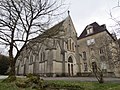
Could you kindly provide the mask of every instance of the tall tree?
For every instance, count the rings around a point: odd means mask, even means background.
[[[50,22],[53,18],[54,17],[64,12],[63,9],[64,6],[62,1],[61,0],[57,1],[58,0],[0,0],[0,36],[0,44],[10,46],[8,47],[9,51],[10,69],[9,77],[10,76],[15,76],[15,65],[16,61],[19,56],[21,52],[30,40],[34,38],[35,36],[39,35],[45,31],[47,26],[51,23]]]

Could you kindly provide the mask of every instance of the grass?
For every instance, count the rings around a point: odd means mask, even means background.
[[[86,90],[120,90],[120,83],[108,83],[100,84],[96,82],[81,82],[81,84],[85,89]]]
[[[45,81],[45,83],[49,84],[55,87],[61,87],[59,88],[63,87],[61,88],[66,87],[79,88],[81,89],[75,89],[78,90],[120,90],[120,83],[115,83],[111,82],[102,84],[100,84],[96,82],[81,82],[75,81],[77,82],[73,81],[62,81],[59,80],[55,81]],[[18,88],[15,84],[15,82],[11,83],[2,83],[1,81],[3,80],[0,80],[0,86],[0,90],[34,90],[36,89],[28,88],[23,89],[25,88]],[[68,90],[70,90],[69,88]],[[71,90],[73,90],[72,88]]]
[[[100,84],[97,82],[82,82],[74,81],[76,82],[70,81],[46,81],[49,83],[56,83],[58,85],[65,86],[65,85],[77,87],[81,87],[85,89],[83,90],[120,90],[120,83],[107,82],[107,83]],[[78,90],[77,88],[76,90]],[[80,90],[82,90],[81,88]]]

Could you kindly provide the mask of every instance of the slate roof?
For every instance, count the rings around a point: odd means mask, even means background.
[[[43,33],[36,37],[31,40],[32,41],[36,40],[36,39],[49,38],[50,38],[58,34],[61,29],[62,26],[65,20],[64,20],[60,22],[49,29],[45,30]]]
[[[63,30],[61,29],[63,24],[65,20],[64,20],[60,22],[49,29],[45,31],[45,32],[40,35],[41,36],[47,35],[51,37],[52,36],[57,35],[60,30]],[[49,37],[48,36],[48,38],[49,38]]]
[[[94,22],[86,26],[82,33],[81,34],[78,38],[79,39],[85,38],[92,35],[98,34],[98,33],[106,31],[112,38],[113,39],[115,40],[113,36],[112,37],[112,33],[111,35],[106,28],[106,25],[105,24],[101,25],[97,24],[99,23]],[[92,26],[93,28],[93,33],[89,34],[87,34],[87,30],[86,30],[88,26]]]

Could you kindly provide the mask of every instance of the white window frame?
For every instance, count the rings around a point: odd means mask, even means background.
[[[88,47],[90,45],[91,45],[95,44],[95,39],[93,37],[92,39],[88,39],[87,42]]]

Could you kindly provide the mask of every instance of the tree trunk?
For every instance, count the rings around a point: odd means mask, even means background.
[[[11,56],[9,56],[9,61],[10,59],[9,63],[10,61],[10,68],[9,75],[7,79],[3,80],[3,82],[9,82],[7,83],[12,82],[16,80],[15,71],[15,61],[13,57]]]
[[[15,76],[15,63],[14,58],[10,56],[10,69],[9,76]]]
[[[95,76],[97,79],[99,83],[104,83],[103,75],[102,71],[98,72],[92,72],[96,75]]]
[[[7,81],[10,82],[12,82],[16,80],[15,71],[15,60],[13,56],[13,44],[14,43],[10,44],[9,56],[10,68],[9,76]]]

